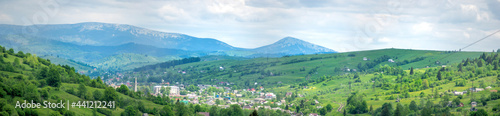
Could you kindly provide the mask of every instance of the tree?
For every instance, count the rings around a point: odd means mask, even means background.
[[[421,115],[424,116],[431,116],[432,112],[430,107],[424,107],[421,111]]]
[[[37,76],[38,79],[46,79],[44,78],[48,77],[48,73],[49,69],[45,67],[44,67],[40,69],[40,71]]]
[[[455,98],[452,102],[454,106],[456,106],[460,105],[461,102],[459,98],[457,98],[459,97]]]
[[[113,101],[117,100],[118,95],[115,90],[116,89],[114,89],[111,87],[107,87],[105,90],[104,95],[104,99],[102,100],[107,101]]]
[[[56,87],[57,90],[61,85],[62,81],[61,83],[61,76],[55,68],[50,68],[50,69],[47,75],[48,77],[47,82],[49,86]]]
[[[252,110],[254,111],[249,115],[252,116],[258,116],[258,114],[256,110]]]
[[[78,93],[77,94],[80,98],[85,99],[89,99],[85,97],[88,95],[86,95],[87,93],[87,89],[83,83],[80,83],[78,89]]]
[[[197,104],[194,109],[195,113],[200,112],[202,111],[201,106],[198,104]]]
[[[438,71],[437,78],[439,80],[441,80],[442,79],[441,72],[442,71]]]
[[[20,66],[20,62],[18,58],[15,58],[13,64],[13,66],[18,67]]]
[[[176,113],[177,116],[181,116],[188,115],[189,112],[187,110],[184,103],[180,103],[180,102],[178,99],[175,105]]]
[[[175,115],[173,111],[172,110],[169,105],[165,105],[160,112],[160,115],[163,116],[174,116]]]
[[[373,106],[371,105],[370,104],[369,112],[372,112],[373,110]]]
[[[394,113],[394,116],[406,116],[406,114],[404,110],[404,108],[399,102],[396,107],[396,109]]]
[[[380,116],[392,116],[393,112],[392,111],[393,109],[391,104],[389,103],[384,103],[382,106],[382,112],[381,110]]]
[[[411,67],[410,70],[410,75],[413,75],[414,73],[413,67]]]
[[[498,61],[494,61],[493,65],[494,65],[493,71],[494,70],[498,70],[498,64],[499,66]],[[1,57],[0,56],[0,58],[1,58]]]
[[[329,104],[325,107],[329,113],[330,112],[331,112],[333,108],[334,107],[330,104]]]
[[[210,116],[218,116],[219,115],[218,110],[218,109],[215,105],[211,107],[209,111]],[[255,110],[254,111],[255,113]]]
[[[138,111],[132,106],[128,106],[126,107],[124,112],[122,112],[122,116],[135,116],[140,115]]]
[[[417,110],[418,112],[418,107],[415,101],[413,100],[412,100],[409,106],[409,109],[416,112]]]
[[[187,90],[193,92],[198,91],[200,88],[196,86],[195,87],[192,83],[191,85],[187,87]]]
[[[470,116],[488,116],[487,112],[483,109],[479,109],[478,111],[474,112],[470,112]]]
[[[368,112],[368,109],[366,101],[363,100],[363,95],[358,95],[357,93],[353,93],[347,100],[347,104],[346,105],[349,113],[354,114],[360,114]]]
[[[12,48],[10,48],[7,53],[11,55],[15,54],[14,53],[14,49]]]
[[[319,111],[320,115],[326,115],[327,113],[327,112],[326,108],[321,108]]]
[[[300,107],[298,106],[296,106],[296,113],[299,113],[300,109]]]
[[[477,61],[477,66],[480,67],[484,66],[483,65],[483,60],[481,59],[479,59],[478,63]]]
[[[162,94],[166,95],[170,95],[170,93],[171,87],[162,87],[160,90]]]
[[[126,95],[127,95],[127,94],[129,90],[129,88],[125,85],[123,84],[118,88],[117,88],[116,92],[117,91]]]
[[[429,84],[427,80],[428,79],[424,79],[422,83],[422,88],[424,89],[428,89],[429,88]]]
[[[26,100],[30,101],[33,100],[33,101],[38,103],[42,102],[40,95],[37,89],[37,86],[33,84],[29,84],[29,85],[25,87],[24,92],[21,93],[24,93],[23,97],[24,96]],[[1,86],[0,88],[1,90]]]
[[[96,89],[93,93],[94,100],[102,100],[103,96],[103,93],[100,91]]]
[[[180,95],[186,95],[187,93],[187,91],[183,90],[181,92],[180,90]]]
[[[231,116],[243,116],[243,111],[239,105],[235,104],[234,104],[230,106],[230,108],[232,111],[232,112]]]

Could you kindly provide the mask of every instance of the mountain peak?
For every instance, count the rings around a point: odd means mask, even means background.
[[[253,50],[263,53],[275,53],[294,54],[305,54],[324,53],[329,53],[336,52],[332,50],[318,45],[313,44],[303,40],[292,37],[286,37],[274,43],[269,45],[260,47]]]
[[[290,36],[286,37],[282,39],[278,40],[280,41],[275,42],[275,44],[278,43],[284,43],[293,44],[305,42],[305,41],[292,37],[288,37]]]

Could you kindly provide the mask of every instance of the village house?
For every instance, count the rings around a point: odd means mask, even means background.
[[[457,106],[460,107],[464,107],[464,105],[465,104],[461,103]]]
[[[315,113],[310,113],[309,116],[319,116],[319,114]]]
[[[452,92],[455,94],[453,95],[463,95],[465,93],[457,91],[456,91]]]
[[[243,106],[243,109],[253,110],[251,106],[247,105]]]
[[[260,103],[265,102],[265,100],[261,98],[255,98],[254,101],[256,103]]]
[[[153,91],[155,95],[161,94],[161,91],[160,91],[162,87],[165,88],[170,87],[170,95],[174,95],[172,96],[178,95],[180,94],[180,90],[179,87],[175,86],[154,86],[154,87]]]
[[[286,100],[281,100],[280,102],[282,103],[286,103]]]
[[[473,107],[477,106],[477,102],[471,102],[471,107]]]
[[[266,99],[271,99],[276,98],[276,95],[273,93],[267,93],[265,96]]]

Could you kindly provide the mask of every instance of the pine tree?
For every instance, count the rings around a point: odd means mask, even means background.
[[[483,65],[483,60],[481,59],[479,59],[478,63],[477,61],[477,66],[480,67],[484,66]]]
[[[498,70],[498,62],[496,61],[495,60],[493,64],[494,66],[493,70]]]
[[[413,67],[411,67],[410,71],[410,75],[413,75],[414,73]]]
[[[438,71],[437,78],[439,80],[441,80],[442,79],[441,72],[442,71]]]
[[[252,116],[258,116],[258,114],[256,110],[252,110],[254,111],[249,115]]]
[[[409,109],[415,111],[415,112],[418,111],[418,107],[415,101],[413,100],[412,100],[409,106]]]
[[[399,103],[398,103],[396,107],[396,109],[394,113],[394,116],[404,116],[405,112],[404,114],[404,109],[402,105]]]
[[[393,111],[392,105],[389,103],[384,103],[382,106],[382,110],[380,114],[382,116],[392,116],[393,114],[392,109]]]

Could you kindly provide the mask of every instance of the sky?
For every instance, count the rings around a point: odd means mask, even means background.
[[[85,22],[97,22],[121,24],[127,24],[165,32],[180,33],[203,38],[213,38],[227,43],[235,47],[254,48],[270,44],[288,36],[297,38],[341,52],[389,48],[440,50],[490,51],[500,49],[500,32],[466,48],[464,47],[500,30],[500,0],[82,0],[78,1],[72,0],[0,0],[0,24],[30,25],[37,24],[69,24]]]

